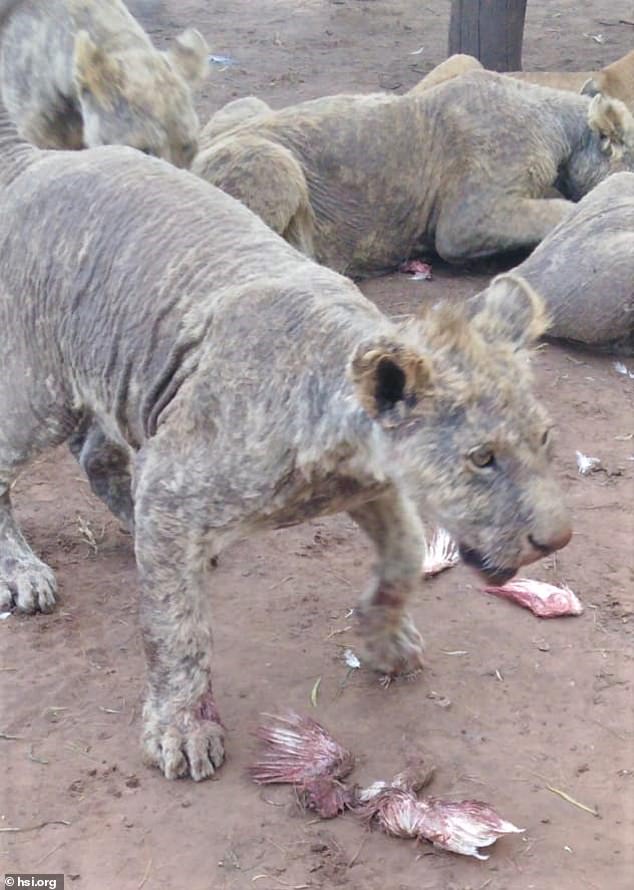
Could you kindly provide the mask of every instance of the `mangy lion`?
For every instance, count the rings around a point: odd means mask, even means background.
[[[508,76],[538,85],[593,96],[599,93],[621,100],[634,114],[634,49],[622,57],[598,71],[574,71],[548,72],[532,71],[510,72]],[[416,84],[409,92],[413,94],[419,93],[446,80],[456,77],[474,70],[483,70],[483,66],[475,57],[464,54],[454,54],[438,65]]]
[[[588,71],[578,72],[511,72],[509,76],[535,84],[592,96],[599,93],[621,100],[634,114],[634,49],[624,56],[597,72]],[[255,116],[270,113],[271,109],[264,101],[252,96],[248,96],[229,102],[216,112],[202,129],[199,138],[199,151],[204,151],[219,134]],[[483,65],[475,57],[465,54],[454,54],[436,66],[410,90],[409,94],[416,94],[445,81],[475,70],[484,70]]]
[[[214,117],[209,125],[217,134],[195,158],[191,170],[245,203],[294,246],[336,270],[358,278],[389,271],[411,256],[434,250],[447,261],[460,262],[509,250],[535,247],[571,210],[575,202],[613,171],[634,169],[634,118],[620,101],[599,95],[593,98],[527,84],[492,72],[474,71],[418,93],[399,96],[384,94],[332,96],[269,112],[240,99],[227,119],[228,130]],[[564,198],[545,197],[551,187],[556,187]]]
[[[196,152],[199,125],[190,89],[204,78],[207,70],[207,44],[197,30],[189,29],[179,36],[167,53],[156,50],[147,35],[120,0],[30,0],[16,4],[0,36],[0,81],[3,100],[23,137],[43,148],[74,149],[111,144],[129,145],[187,168]]]
[[[456,309],[440,308],[425,321],[393,324],[347,279],[300,254],[239,202],[189,173],[127,147],[111,146],[77,152],[41,151],[22,141],[0,110],[0,610],[49,611],[56,602],[54,573],[30,550],[11,511],[10,488],[18,472],[42,450],[81,434],[80,456],[94,487],[118,515],[133,509],[134,543],[141,588],[140,618],[148,671],[148,691],[144,711],[144,756],[170,777],[189,775],[197,781],[211,775],[224,759],[223,732],[211,688],[211,557],[236,537],[346,510],[375,543],[377,560],[372,581],[358,609],[369,664],[389,675],[419,668],[422,642],[406,611],[407,599],[419,586],[423,538],[418,509],[447,528],[459,543],[464,561],[497,583],[509,579],[519,567],[565,545],[572,532],[550,464],[550,423],[531,391],[528,346],[543,330],[542,302],[529,287],[501,277],[471,321]]]
[[[551,232],[527,259],[512,271],[533,286],[543,297],[550,320],[548,336],[626,354],[634,354],[634,173],[619,173],[611,176],[589,193],[563,222]],[[472,304],[479,305],[481,297],[475,297]]]

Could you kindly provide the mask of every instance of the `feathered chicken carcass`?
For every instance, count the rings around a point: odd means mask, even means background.
[[[303,717],[290,710],[283,716],[266,715],[267,723],[260,725],[255,734],[262,744],[258,761],[248,769],[251,777],[257,784],[284,783],[294,785],[303,804],[324,818],[331,818],[341,813],[349,802],[351,792],[340,780],[346,777],[354,768],[354,758],[351,752],[343,747],[318,723],[309,717]]]
[[[474,800],[452,801],[431,797],[416,798],[414,786],[399,787],[399,776],[390,783],[375,783],[357,794],[357,804],[353,808],[355,813],[370,824],[376,824],[386,833],[397,837],[429,840],[438,848],[484,860],[489,857],[481,853],[479,848],[491,845],[501,836],[508,833],[518,833],[524,830],[503,819],[487,804]]]
[[[354,765],[353,754],[335,741],[329,733],[314,720],[289,711],[285,716],[264,715],[268,722],[259,727],[256,734],[261,743],[260,758],[249,770],[251,776],[258,784],[285,783],[294,785],[304,805],[324,818],[331,818],[348,809],[368,824],[376,824],[387,833],[397,837],[431,841],[438,848],[482,859],[489,858],[478,849],[493,844],[501,835],[523,831],[500,817],[489,805],[475,800],[450,801],[432,797],[417,798],[417,794],[431,779],[434,770],[421,758],[412,758],[405,769],[388,782],[378,781],[363,789],[347,787],[342,781],[351,771]]]

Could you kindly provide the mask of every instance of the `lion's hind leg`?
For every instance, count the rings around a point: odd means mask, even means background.
[[[134,526],[134,505],[131,492],[131,476],[129,455],[125,450],[108,438],[93,418],[89,417],[80,426],[70,439],[69,444],[70,449],[86,474],[93,492],[107,505],[110,510],[123,524],[126,529],[131,532]]]
[[[192,172],[238,199],[264,220],[273,230],[306,255],[314,256],[313,243],[314,217],[310,202],[308,188],[302,168],[290,150],[262,137],[245,133],[221,139],[197,156],[192,165]]]
[[[228,103],[213,114],[206,125],[201,129],[198,142],[199,146],[199,152],[206,150],[220,135],[248,121],[272,112],[271,108],[264,101],[252,96],[246,96]]]
[[[435,67],[408,91],[408,95],[418,95],[441,83],[455,78],[474,70],[483,70],[483,66],[477,59],[472,56],[464,54],[456,54],[451,56]]]

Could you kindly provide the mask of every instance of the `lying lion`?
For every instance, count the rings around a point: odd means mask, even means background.
[[[2,97],[22,136],[43,148],[72,149],[109,144],[124,144],[188,167],[196,151],[199,122],[192,101],[191,86],[200,82],[206,74],[208,47],[199,32],[189,29],[177,38],[169,52],[159,52],[120,0],[33,0],[17,3],[0,36],[0,80]]]
[[[634,168],[634,119],[621,102],[598,95],[594,99],[530,85],[491,72],[475,71],[418,93],[399,96],[385,94],[332,96],[269,112],[251,100],[240,100],[209,123],[216,138],[203,137],[207,147],[195,158],[191,170],[245,203],[292,244],[333,269],[357,277],[388,272],[413,255],[432,250],[448,261],[459,262],[514,249],[535,247],[570,211],[575,202],[612,171]],[[566,199],[544,197],[554,185]]]
[[[532,83],[593,95],[600,93],[619,99],[625,103],[634,114],[634,49],[618,60],[596,72],[587,71],[583,72],[514,72],[512,76]]]
[[[634,50],[597,72],[511,72],[509,76],[535,84],[592,96],[599,93],[621,100],[634,114]],[[219,134],[256,115],[270,112],[270,107],[262,100],[251,96],[231,101],[215,113],[200,133],[199,150],[204,151]],[[415,94],[450,79],[475,70],[484,70],[483,65],[475,57],[465,54],[455,54],[439,64],[410,90],[409,94]]]
[[[527,348],[543,329],[542,301],[523,283],[500,278],[471,322],[458,309],[440,308],[426,322],[392,323],[347,279],[299,254],[243,205],[189,173],[125,147],[111,146],[77,153],[39,151],[20,140],[2,110],[0,124],[0,610],[50,611],[57,595],[54,574],[29,548],[12,512],[10,490],[17,473],[43,449],[71,439],[94,488],[120,516],[132,510],[141,590],[140,616],[148,669],[148,692],[144,712],[144,755],[170,778],[188,774],[197,781],[211,775],[224,759],[223,731],[211,688],[210,559],[235,538],[346,510],[374,542],[378,564],[358,612],[369,664],[388,675],[414,671],[421,665],[422,639],[406,613],[407,598],[419,588],[423,535],[417,505],[455,536],[465,561],[497,584],[510,578],[519,567],[565,545],[570,537],[569,521],[550,468],[550,423],[532,395]]]
[[[619,173],[611,176],[584,197],[571,214],[550,233],[528,258],[513,270],[543,295],[550,320],[548,336],[576,341],[583,344],[629,354],[634,354],[634,173]],[[476,304],[481,305],[480,298],[473,298]]]
[[[634,49],[621,58],[597,72],[588,71],[566,72],[511,72],[508,76],[530,83],[592,96],[599,93],[621,100],[634,114]],[[437,66],[408,92],[416,94],[447,80],[475,70],[483,70],[482,64],[472,56],[464,54],[455,54]]]

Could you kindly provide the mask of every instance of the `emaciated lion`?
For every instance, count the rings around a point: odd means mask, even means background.
[[[599,95],[593,98],[535,86],[486,71],[473,71],[416,94],[338,95],[315,100],[266,114],[259,106],[245,111],[241,121],[220,132],[194,160],[191,170],[241,200],[296,247],[331,268],[358,278],[394,270],[403,260],[434,250],[444,259],[455,263],[521,248],[534,248],[572,209],[576,202],[613,171],[634,169],[634,118],[620,101]],[[554,186],[563,197],[545,197]]]
[[[427,319],[399,325],[388,319],[349,280],[301,255],[240,203],[191,174],[127,147],[111,146],[76,152],[39,150],[22,141],[0,107],[0,610],[50,611],[57,595],[54,574],[27,545],[11,508],[11,486],[19,471],[43,450],[85,432],[80,456],[95,488],[119,516],[130,505],[141,590],[140,619],[149,676],[143,730],[145,757],[168,777],[207,778],[223,763],[224,737],[211,682],[211,558],[235,538],[346,510],[375,543],[377,562],[358,612],[369,664],[389,676],[419,669],[423,643],[406,610],[407,599],[419,587],[423,538],[419,510],[448,529],[460,545],[464,561],[496,583],[509,579],[521,567],[567,544],[570,523],[551,466],[550,422],[532,394],[528,349],[545,328],[542,301],[522,281],[500,277],[471,321],[459,310],[439,307]]]

